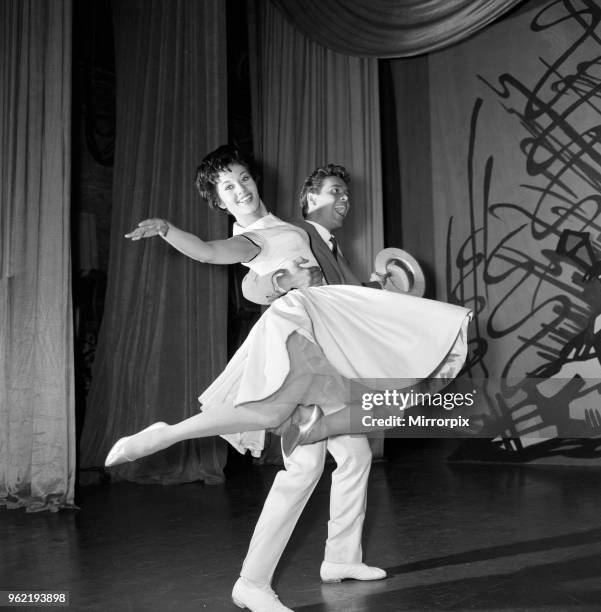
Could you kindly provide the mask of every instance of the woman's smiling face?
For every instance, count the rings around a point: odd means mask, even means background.
[[[255,182],[247,168],[240,164],[234,164],[229,168],[219,173],[216,185],[216,191],[220,201],[220,207],[226,210],[235,217],[253,215],[259,210],[261,203],[257,186]]]

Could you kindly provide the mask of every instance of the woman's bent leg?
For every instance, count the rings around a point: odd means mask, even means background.
[[[305,439],[301,444],[308,444],[338,435],[368,434],[369,432],[385,430],[394,427],[387,418],[393,416],[403,417],[404,410],[420,406],[422,399],[421,395],[426,393],[433,394],[437,393],[452,381],[447,378],[437,378],[424,381],[410,388],[404,389],[398,393],[406,393],[408,401],[397,404],[378,405],[373,401],[368,411],[364,406],[362,400],[355,400],[344,405],[340,410],[324,415],[314,426]]]

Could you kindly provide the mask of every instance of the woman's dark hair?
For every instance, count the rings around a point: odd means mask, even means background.
[[[252,161],[244,156],[237,148],[232,145],[223,145],[218,148],[204,157],[196,171],[195,185],[201,197],[205,199],[211,208],[219,209],[220,198],[217,194],[216,184],[220,173],[229,170],[233,164],[239,164],[246,168],[255,181],[255,174]]]
[[[299,199],[303,218],[306,217],[308,208],[307,193],[318,193],[321,189],[324,181],[327,177],[334,176],[342,179],[350,187],[350,175],[344,166],[333,164],[329,164],[316,168],[305,180],[301,189]]]

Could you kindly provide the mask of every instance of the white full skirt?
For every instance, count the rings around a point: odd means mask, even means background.
[[[326,412],[341,408],[348,399],[349,381],[356,379],[368,380],[371,388],[390,388],[392,381],[422,381],[429,378],[455,378],[462,366],[467,353],[466,328],[472,314],[468,309],[446,303],[380,290],[348,285],[330,285],[292,291],[275,301],[258,321],[222,373],[199,398],[204,410],[219,409],[220,405],[251,405],[259,410],[269,410],[276,404],[289,406],[290,414],[299,403],[320,405]],[[260,453],[264,442],[264,432],[256,431],[223,436],[241,452],[249,448],[254,455]]]

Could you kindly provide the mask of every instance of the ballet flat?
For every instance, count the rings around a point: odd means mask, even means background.
[[[285,457],[289,457],[295,449],[307,439],[308,435],[319,419],[323,417],[323,410],[316,404],[309,406],[299,404],[292,416],[282,429],[281,434],[282,452]]]
[[[122,464],[128,462],[134,461],[134,459],[130,459],[125,455],[124,448],[127,441],[134,436],[133,435],[121,438],[113,445],[106,458],[105,463],[105,467],[109,467]],[[161,422],[157,422],[134,435],[138,435],[142,433],[162,428],[167,426],[167,423]]]

